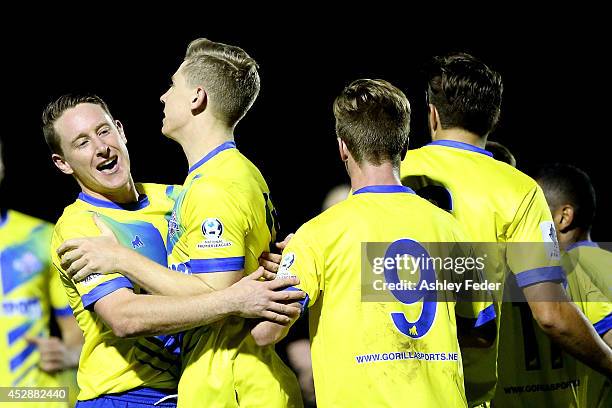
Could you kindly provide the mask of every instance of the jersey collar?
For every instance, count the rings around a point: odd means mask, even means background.
[[[85,193],[81,192],[77,198],[87,203],[97,207],[131,211],[135,211],[143,209],[149,205],[149,200],[146,194],[140,194],[137,202],[131,203],[121,204],[97,198],[89,195]]]
[[[429,143],[428,145],[438,145],[455,148],[474,152],[486,155],[490,157],[494,157],[492,153],[486,150],[470,144],[451,140],[437,140]]]
[[[360,189],[352,193],[354,195],[365,193],[407,193],[414,194],[414,191],[408,187],[400,185],[370,185],[372,186],[367,186]]]
[[[598,247],[600,246],[596,243],[592,241],[588,240],[582,240],[584,241],[579,241],[574,243],[570,245],[566,248],[566,252],[568,252],[573,249],[579,247]]]
[[[217,147],[211,151],[207,154],[201,159],[189,168],[188,174],[190,174],[199,167],[201,166],[212,158],[219,153],[227,149],[236,148],[236,145],[234,141],[227,141]]]

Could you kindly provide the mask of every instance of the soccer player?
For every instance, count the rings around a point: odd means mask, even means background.
[[[49,251],[53,226],[49,223],[13,210],[0,207],[0,301],[2,305],[0,328],[2,338],[0,356],[0,387],[57,387],[65,385],[62,370],[76,367],[83,342],[83,337],[70,308],[58,275],[51,270]],[[51,315],[56,319],[62,338],[49,337],[49,323]],[[4,175],[4,167],[2,157],[2,145],[0,140],[0,184]],[[67,407],[64,403],[49,403],[48,406]]]
[[[609,281],[609,270],[612,265],[612,254],[590,240],[590,230],[596,207],[595,192],[587,174],[573,166],[565,164],[553,164],[541,168],[535,178],[543,190],[551,210],[560,246],[563,251],[562,264],[567,274],[567,292],[607,344],[612,347],[612,301],[602,292],[604,280]],[[501,344],[499,360],[506,367],[500,372],[499,385],[494,401],[498,406],[552,406],[607,407],[612,406],[611,382],[605,377],[567,355],[541,335],[541,331],[531,326],[530,316],[521,314],[518,319],[502,322],[501,335],[505,332],[518,331],[523,333],[523,338],[510,338],[509,344]],[[509,360],[517,360],[523,364],[508,364]],[[537,384],[540,389],[534,389]]]
[[[435,190],[443,206],[465,227],[473,242],[509,243],[508,250],[496,269],[486,271],[500,283],[508,269],[514,274],[535,318],[546,334],[570,353],[598,370],[610,374],[612,369],[612,353],[580,312],[567,298],[561,284],[564,280],[564,273],[554,256],[525,256],[518,251],[512,250],[514,243],[534,242],[533,249],[539,250],[547,245],[555,245],[554,225],[542,191],[532,179],[509,165],[493,159],[491,153],[484,149],[487,137],[496,124],[499,117],[502,95],[502,78],[478,59],[466,54],[454,54],[435,58],[429,70],[428,88],[429,124],[432,140],[427,146],[408,152],[401,168],[402,182],[416,189]],[[471,407],[491,400],[495,389],[497,349],[497,342],[487,350],[462,349],[468,401]],[[533,302],[543,292],[547,299],[561,301]],[[495,302],[496,313],[499,317],[499,302]]]
[[[79,367],[78,379],[81,390],[78,407],[106,407],[121,402],[136,406],[176,406],[173,401],[160,402],[176,391],[180,366],[173,337],[164,335],[210,323],[231,315],[285,319],[275,312],[293,314],[299,311],[273,300],[292,300],[273,291],[277,286],[271,282],[256,282],[262,273],[258,272],[228,288],[214,293],[194,296],[160,296],[144,294],[141,288],[119,274],[96,274],[77,284],[68,277],[66,270],[75,251],[60,244],[66,240],[100,235],[99,227],[107,234],[114,234],[121,244],[138,251],[146,259],[166,265],[165,240],[168,228],[167,221],[173,205],[174,187],[150,184],[134,184],[130,172],[130,162],[122,124],[113,118],[106,104],[99,97],[66,95],[48,105],[43,114],[43,133],[52,153],[52,161],[63,173],[73,175],[81,188],[78,199],[65,209],[54,230],[53,241],[53,262],[61,277],[77,320],[85,335],[85,343]],[[75,263],[82,262],[86,259],[80,258]],[[92,214],[100,218],[96,222]]]
[[[317,405],[323,407],[352,406],[404,406],[407,401],[416,406],[466,406],[457,334],[455,303],[431,297],[431,292],[412,292],[400,290],[393,292],[399,302],[362,301],[362,242],[389,242],[388,251],[414,255],[421,242],[454,242],[466,239],[459,225],[450,215],[419,197],[410,189],[401,185],[399,177],[400,161],[407,148],[410,111],[408,100],[400,90],[384,80],[361,79],[349,84],[333,103],[340,156],[345,163],[350,177],[353,194],[305,224],[298,230],[284,251],[278,278],[295,274],[301,281],[299,288],[307,293],[305,304],[309,309],[313,367]],[[260,323],[253,330],[253,336],[260,345],[278,341],[288,332],[280,325]],[[470,309],[469,317],[479,317],[482,324],[495,317],[482,310],[475,316]],[[398,270],[385,272],[385,280],[393,283],[398,277]],[[421,282],[426,279],[421,271]]]
[[[169,220],[167,249],[169,267],[181,273],[169,271],[130,251],[112,248],[114,269],[151,292],[168,295],[198,293],[226,288],[257,267],[259,254],[268,249],[276,234],[276,215],[266,183],[258,169],[237,150],[234,140],[234,128],[250,108],[258,94],[260,85],[256,62],[241,48],[198,38],[190,43],[184,60],[172,77],[170,89],[160,98],[165,105],[162,133],[180,144],[185,152],[190,168]],[[190,407],[206,406],[284,407],[303,406],[296,377],[276,354],[272,346],[260,347],[253,342],[246,319],[229,318],[212,325],[185,333],[183,340],[183,370],[179,387],[179,406]],[[74,275],[77,280],[97,268],[84,260],[74,268],[80,271]],[[105,253],[90,241],[88,257],[105,257]]]

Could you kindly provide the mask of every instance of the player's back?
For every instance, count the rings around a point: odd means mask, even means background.
[[[364,265],[378,263],[371,258],[380,244],[366,244],[380,242],[389,250],[421,257],[423,253],[419,242],[457,242],[465,239],[459,225],[451,216],[400,186],[372,186],[358,191],[346,200],[334,206],[299,229],[284,255],[282,268],[291,268],[291,264],[307,254],[316,260],[316,279],[305,278],[315,271],[296,272],[303,283],[299,285],[311,296],[310,327],[316,393],[318,406],[325,407],[350,406],[400,406],[408,403],[417,406],[465,406],[462,369],[457,339],[454,303],[436,301],[434,292],[412,293],[414,304],[404,304],[389,294],[381,285],[399,280],[399,276],[373,275],[373,270]],[[365,283],[369,278],[379,282],[367,287]],[[370,300],[362,296],[365,292],[375,296]],[[409,293],[401,290],[393,292],[406,301],[399,292]],[[389,300],[382,302],[375,292]],[[428,279],[422,271],[420,279]]]
[[[53,226],[49,223],[12,210],[4,211],[0,217],[0,300],[2,304],[2,311],[0,315],[0,329],[2,333],[0,343],[0,385],[5,387],[26,386],[60,386],[60,379],[55,375],[46,373],[38,368],[40,355],[35,345],[27,342],[25,337],[47,337],[49,333],[49,319],[52,312],[63,316],[72,313],[58,279],[51,274],[49,251]]]
[[[94,311],[95,301],[121,288],[130,288],[136,293],[142,293],[140,288],[119,274],[93,275],[78,283],[74,283],[63,271],[55,250],[67,239],[96,236],[100,233],[92,218],[95,213],[112,230],[120,243],[165,266],[167,259],[164,239],[167,235],[167,220],[174,202],[171,197],[174,186],[144,184],[137,187],[142,196],[136,204],[122,206],[81,193],[74,203],[66,207],[55,228],[52,244],[53,263],[61,277],[77,321],[84,334],[85,340],[79,364],[78,379],[80,389],[79,400],[87,400],[106,394],[123,392],[141,387],[160,389],[176,389],[179,372],[178,354],[166,349],[164,345],[169,338],[162,336],[156,337],[118,338]]]
[[[492,158],[487,151],[464,143],[445,141],[437,141],[418,149],[409,151],[401,167],[401,176],[403,184],[413,188],[420,196],[424,189],[443,196],[444,202],[439,206],[449,211],[462,225],[472,240],[480,242],[505,242],[512,234],[516,216],[529,198],[534,195],[538,187],[533,179],[509,165]]]
[[[543,194],[535,181],[510,165],[493,159],[491,154],[485,150],[469,144],[446,140],[439,140],[421,148],[409,151],[401,167],[402,182],[449,212],[462,224],[472,241],[503,244],[508,243],[537,242],[556,243],[552,219]],[[512,272],[521,286],[550,280],[557,281],[564,279],[562,271],[558,266],[558,260],[537,259],[534,263],[527,257],[511,256],[510,248],[521,249],[519,245],[506,247],[498,244],[495,256],[489,258],[485,274],[489,280],[504,284],[507,273]],[[497,345],[500,340],[500,335],[493,346],[487,349],[463,349],[467,399],[472,405],[492,399],[497,378]],[[504,318],[497,301],[495,305],[498,326]]]

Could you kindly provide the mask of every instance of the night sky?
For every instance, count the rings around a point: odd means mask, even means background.
[[[96,20],[65,26],[50,20],[46,24],[22,26],[3,34],[4,68],[4,115],[2,136],[7,174],[1,190],[1,204],[54,222],[65,208],[78,194],[77,183],[54,168],[40,129],[40,114],[45,105],[59,95],[70,92],[94,92],[107,101],[115,118],[124,123],[132,162],[132,172],[136,181],[182,184],[188,168],[180,146],[160,134],[162,110],[159,98],[182,59],[188,42],[198,36],[241,46],[259,63],[262,86],[258,100],[236,130],[238,148],[259,167],[269,183],[284,233],[292,231],[318,213],[327,189],[348,180],[337,153],[332,110],[333,99],[347,83],[358,78],[385,78],[404,91],[412,104],[411,149],[427,143],[424,91],[418,71],[431,56],[450,51],[465,51],[477,56],[502,74],[505,86],[501,120],[491,139],[505,144],[516,156],[519,168],[528,174],[543,163],[558,161],[573,163],[586,171],[591,177],[598,195],[598,211],[593,232],[594,240],[611,241],[612,218],[607,210],[612,207],[612,194],[609,190],[609,152],[605,83],[609,69],[600,54],[609,50],[603,26],[596,23],[585,29],[576,27],[576,21],[543,24],[532,18],[501,25],[494,20],[485,25],[446,24],[445,30],[407,20],[400,24],[369,26],[368,20],[322,29],[314,16],[309,22],[277,21],[262,29],[263,23],[242,26],[234,22],[222,28],[170,29],[162,23],[135,29],[139,17],[112,18],[99,27]],[[184,19],[189,21],[189,10],[181,10]]]

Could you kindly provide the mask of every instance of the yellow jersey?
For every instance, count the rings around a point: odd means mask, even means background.
[[[138,202],[127,205],[121,205],[81,193],[76,201],[65,209],[55,227],[52,243],[53,264],[61,278],[75,316],[85,338],[78,369],[77,378],[80,389],[78,400],[88,400],[107,394],[120,393],[142,387],[167,390],[176,390],[180,367],[179,355],[174,349],[174,336],[143,337],[122,339],[115,336],[112,331],[94,311],[95,301],[121,288],[128,288],[137,293],[144,293],[139,287],[120,274],[94,274],[75,284],[61,267],[56,250],[64,241],[72,238],[97,236],[101,234],[92,218],[96,213],[113,231],[119,242],[167,267],[167,256],[165,242],[168,222],[174,202],[172,198],[175,191],[173,186],[149,184],[137,184],[140,195]]]
[[[191,274],[237,271],[251,272],[257,269],[259,254],[268,249],[276,234],[275,212],[267,185],[258,169],[235,148],[234,142],[226,142],[213,150],[191,168],[175,205],[169,225],[168,240],[169,265],[174,270]],[[290,407],[302,405],[299,387],[295,376],[276,354],[273,347],[260,347],[255,344],[245,319],[231,316],[216,323],[186,332],[182,342],[183,370],[179,386],[178,407]]]
[[[543,193],[535,181],[510,165],[493,159],[490,152],[473,145],[449,140],[437,140],[421,148],[409,151],[401,165],[401,178],[403,184],[413,188],[420,195],[426,197],[451,213],[465,229],[471,241],[495,244],[498,252],[490,260],[485,274],[496,282],[504,282],[506,275],[512,273],[520,287],[544,281],[564,281],[564,274],[559,264],[559,257],[552,217]],[[502,337],[498,335],[495,344],[487,349],[476,349],[466,348],[462,350],[468,403],[471,407],[492,399],[497,378],[497,353],[498,343]],[[503,319],[499,298],[495,305],[497,327]],[[525,251],[530,249],[542,252],[526,256]],[[533,246],[525,246],[521,243],[539,243]],[[545,253],[548,245],[552,246],[551,253]]]
[[[25,336],[38,337],[49,337],[49,321],[52,312],[55,316],[64,316],[72,314],[69,304],[58,274],[51,270],[49,251],[53,228],[52,224],[12,210],[0,210],[0,282],[2,310],[0,317],[1,338],[0,345],[0,387],[57,387],[65,385],[61,373],[50,374],[40,370],[38,366],[40,355],[34,344],[30,344],[25,340]],[[67,407],[65,403],[45,404],[45,406]]]
[[[396,407],[408,404],[423,407],[466,407],[461,357],[457,337],[456,316],[458,304],[438,297],[438,291],[398,289],[397,284],[404,281],[399,269],[387,268],[375,270],[388,260],[405,255],[418,258],[429,252],[423,243],[450,243],[467,241],[465,233],[453,217],[419,197],[405,186],[367,186],[356,191],[346,200],[333,206],[301,227],[284,250],[278,277],[293,275],[300,279],[299,289],[304,290],[308,296],[305,302],[309,309],[312,360],[317,403],[318,407]],[[494,318],[490,308],[480,308],[463,317],[477,318],[479,326]],[[435,270],[421,266],[417,285],[436,280]],[[475,307],[476,303],[464,302],[462,306]]]

